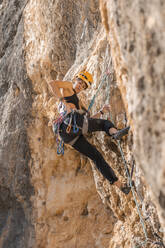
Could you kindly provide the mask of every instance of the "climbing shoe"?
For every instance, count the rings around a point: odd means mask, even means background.
[[[128,195],[131,189],[131,187],[127,185],[120,188],[120,189],[124,194]]]
[[[126,183],[124,186],[119,189],[125,194],[128,195],[131,190],[131,186],[128,186]],[[133,186],[135,190],[136,188],[135,189],[135,184],[134,180],[131,180],[132,188]]]
[[[125,128],[120,130],[114,134],[112,134],[112,137],[117,140],[121,139],[124,135],[128,134],[128,132],[130,128],[130,126],[129,126]]]

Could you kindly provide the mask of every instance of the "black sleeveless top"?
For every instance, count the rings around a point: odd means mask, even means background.
[[[79,102],[79,98],[78,98],[75,90],[73,88],[74,94],[73,95],[62,98],[68,103],[70,103],[74,104],[77,110],[80,110]],[[86,112],[88,112],[88,110],[82,106],[81,109],[82,109]]]
[[[78,109],[80,109],[79,104],[79,98],[78,98],[76,93],[74,89],[73,89],[75,93],[73,95],[62,98],[68,103],[71,103],[75,105],[76,109],[80,110]]]

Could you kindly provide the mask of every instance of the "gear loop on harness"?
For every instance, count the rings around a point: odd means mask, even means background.
[[[76,114],[74,114],[74,120],[73,131],[76,135],[77,132],[78,134],[79,128],[76,123]]]

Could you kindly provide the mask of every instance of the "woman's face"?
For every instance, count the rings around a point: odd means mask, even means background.
[[[77,93],[81,92],[81,91],[86,89],[87,88],[87,84],[81,79],[80,78],[76,78],[75,82],[73,86],[73,87]]]

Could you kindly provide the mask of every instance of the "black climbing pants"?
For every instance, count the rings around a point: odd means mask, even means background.
[[[102,174],[105,178],[109,180],[110,184],[112,184],[116,181],[118,180],[118,179],[115,174],[111,167],[110,167],[104,159],[100,152],[92,145],[87,141],[83,135],[82,134],[73,146],[75,149],[92,160],[95,164],[97,168]]]
[[[85,119],[84,115],[77,113],[75,113],[76,117],[76,124],[78,128],[79,126],[79,131],[78,133],[74,133],[72,129],[69,134],[66,132],[67,126],[68,125],[63,122],[60,126],[60,135],[63,140],[65,143],[69,143],[76,138],[76,140],[72,146],[75,149],[92,160],[95,164],[97,168],[102,174],[105,178],[109,180],[110,184],[114,184],[113,183],[118,180],[114,172],[104,159],[100,152],[95,148],[95,146],[91,144],[87,141],[83,135],[83,130],[84,119]],[[109,128],[114,127],[113,123],[107,120],[101,119],[86,118],[87,124],[87,133],[90,133],[98,131],[105,131],[109,136]]]

